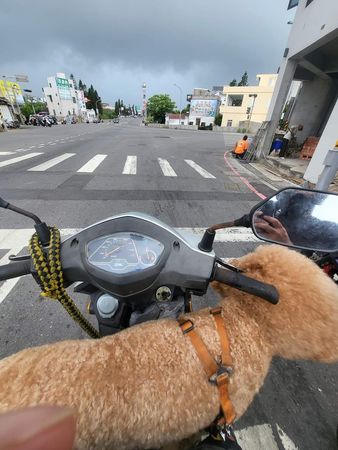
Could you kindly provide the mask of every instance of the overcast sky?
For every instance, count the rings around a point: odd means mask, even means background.
[[[118,98],[122,98],[126,104],[141,104],[141,85],[145,81],[148,87],[147,94],[168,93],[179,105],[179,90],[174,84],[180,85],[183,91],[182,108],[185,103],[185,95],[195,87],[210,88],[215,85],[228,84],[233,77],[239,79],[244,71],[248,70],[249,80],[254,85],[257,73],[275,73],[280,63],[290,28],[286,21],[291,20],[295,10],[287,12],[288,0],[94,0],[2,0],[0,11],[0,75],[28,74],[30,82],[25,88],[33,89],[35,95],[42,96],[41,88],[47,84],[46,78],[58,72],[72,73],[88,85],[93,84],[104,101],[112,103]]]

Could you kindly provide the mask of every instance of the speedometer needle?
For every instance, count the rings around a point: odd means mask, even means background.
[[[116,248],[110,252],[106,253],[105,257],[106,255],[106,257],[109,256],[121,248],[122,247],[118,247]]]

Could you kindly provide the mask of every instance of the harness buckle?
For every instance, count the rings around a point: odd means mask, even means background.
[[[210,382],[213,384],[217,384],[218,379],[224,376],[228,377],[232,375],[233,371],[233,367],[231,366],[227,366],[219,365],[217,371],[209,378],[209,382]]]
[[[189,319],[181,323],[180,324],[181,329],[183,334],[187,334],[188,333],[194,329],[194,323]]]

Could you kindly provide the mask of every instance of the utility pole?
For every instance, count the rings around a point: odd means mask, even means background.
[[[178,85],[175,83],[174,82],[174,86],[178,88],[180,92],[180,104],[179,119],[179,125],[181,125],[181,118],[182,102],[182,88]]]
[[[142,85],[142,91],[143,103],[142,112],[144,119],[145,122],[147,118],[147,94],[146,89],[147,87],[145,81]]]
[[[249,97],[253,97],[253,103],[250,109],[249,120],[248,125],[248,129],[247,131],[249,134],[250,130],[250,125],[251,119],[253,112],[254,107],[256,98],[257,98],[257,94],[249,94]]]

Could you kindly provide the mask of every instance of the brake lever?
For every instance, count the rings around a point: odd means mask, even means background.
[[[245,271],[241,269],[227,263],[226,263],[221,259],[217,257],[216,256],[215,261],[216,263],[234,272],[239,273],[241,273]]]

